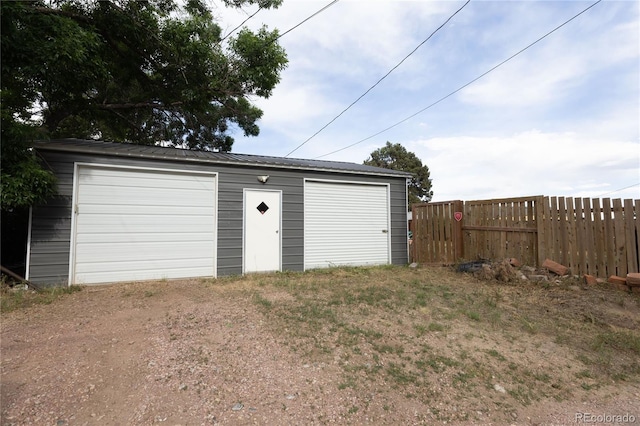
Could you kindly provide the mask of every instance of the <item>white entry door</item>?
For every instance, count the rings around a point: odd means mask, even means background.
[[[245,273],[277,271],[281,270],[281,191],[244,189],[244,245],[243,268]]]

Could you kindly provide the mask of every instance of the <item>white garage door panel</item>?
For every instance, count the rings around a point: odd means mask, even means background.
[[[81,234],[76,237],[76,244],[90,243],[94,241],[98,238],[104,243],[118,243],[127,238],[130,244],[140,242],[151,242],[155,243],[164,242],[173,243],[178,242],[189,241],[196,244],[200,241],[210,241],[210,234],[201,232],[189,233],[177,232],[159,234],[149,233],[145,234],[119,233]]]
[[[87,243],[80,245],[81,249],[76,257],[76,263],[81,264],[87,262],[106,262],[105,259],[109,262],[117,262],[132,261],[131,254],[135,253],[135,261],[141,261],[163,259],[167,262],[180,259],[191,259],[199,253],[211,253],[213,249],[213,242],[203,241],[197,243],[185,242],[171,242],[139,243],[127,241],[127,250],[122,251],[122,245],[120,242],[110,243]]]
[[[165,232],[158,227],[163,226],[171,227],[174,232],[190,232],[190,228],[194,231],[210,232],[214,231],[210,216],[190,216],[168,215],[157,214],[151,215],[129,214],[124,213],[116,214],[96,214],[86,213],[84,207],[78,216],[78,224],[82,226],[106,226],[111,231],[120,227],[126,227],[125,231],[149,232],[148,229]],[[161,211],[162,207],[157,209]]]
[[[133,178],[142,183],[137,186],[143,186],[146,181],[147,186],[156,187],[158,181],[177,182],[183,181],[190,182],[198,181],[209,182],[211,175],[203,174],[198,175],[194,174],[184,173],[184,171],[167,169],[159,170],[129,168],[123,167],[107,167],[97,168],[92,166],[93,170],[87,181],[103,184],[102,177],[109,177],[108,185],[112,182],[122,184]],[[139,175],[140,171],[144,171],[148,175]],[[176,185],[175,188],[180,188],[180,185]]]
[[[182,217],[189,216],[210,216],[210,206],[204,206],[201,207],[180,205],[176,206],[168,205],[156,206],[156,209],[149,209],[147,205],[136,205],[132,204],[124,205],[112,204],[108,205],[98,204],[85,204],[83,206],[83,213],[90,214],[106,214],[104,215],[125,214],[166,215],[177,215]]]
[[[182,268],[176,269],[172,269],[162,266],[163,273],[162,276],[155,276],[148,278],[158,269],[151,265],[148,270],[115,271],[95,272],[83,274],[83,278],[87,281],[77,283],[79,284],[102,283],[130,281],[157,279],[174,279],[185,278],[186,269]],[[189,273],[194,273],[198,276],[211,276],[210,268],[203,268],[197,269],[192,267],[188,269]]]
[[[87,185],[92,187],[101,186],[110,187],[108,186],[118,187],[129,186],[131,179],[136,179],[136,187],[141,188],[158,188],[159,181],[163,187],[169,189],[182,189],[185,183],[201,182],[203,186],[207,186],[209,177],[200,177],[200,179],[183,179],[173,174],[171,176],[176,178],[167,178],[161,174],[157,174],[153,177],[136,177],[136,172],[131,173],[126,171],[121,170],[114,173],[97,173],[92,175],[91,179],[85,179],[84,181]],[[108,178],[108,182],[104,181]]]
[[[390,262],[389,245],[388,187],[384,185],[368,185],[345,183],[336,183],[307,181],[305,185],[305,269],[341,265],[356,265],[385,264]]]
[[[201,196],[201,192],[206,191],[206,189],[196,191],[184,189],[183,190],[166,188],[135,188],[108,186],[95,186],[91,188],[86,188],[81,186],[79,192],[79,197],[87,204],[102,205],[105,198],[109,198],[112,204],[121,205],[136,205],[147,206],[150,208],[157,207],[161,207],[165,205],[176,206],[192,205],[198,207],[205,207],[209,205],[210,200]],[[166,196],[170,193],[170,199]],[[162,204],[164,200],[167,204]]]
[[[86,262],[79,265],[77,273],[87,276],[98,274],[107,274],[113,270],[110,267],[117,266],[117,272],[128,273],[147,273],[156,271],[162,269],[164,274],[158,278],[168,277],[168,271],[174,271],[197,268],[201,268],[202,259],[194,258],[192,259],[177,259],[169,261],[148,260],[144,261],[140,260],[132,261],[119,261],[117,265],[110,264],[110,262]]]
[[[186,173],[170,170],[156,170],[113,168],[94,166],[79,166],[77,180],[73,275],[73,283],[86,284],[146,279],[179,278],[215,275],[215,244],[216,186],[215,175],[209,174]]]

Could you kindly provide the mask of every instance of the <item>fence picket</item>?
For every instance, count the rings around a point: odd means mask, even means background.
[[[613,199],[613,209],[614,215],[613,219],[615,238],[615,257],[617,265],[617,276],[626,277],[627,271],[627,260],[625,250],[625,242],[624,221],[622,209],[622,203],[621,199]]]
[[[626,254],[627,272],[638,272],[636,259],[638,258],[638,249],[636,243],[636,233],[634,223],[634,219],[637,212],[634,211],[633,200],[629,199],[624,199],[624,211],[625,233],[625,248]]]
[[[617,268],[615,240],[615,235],[613,221],[613,212],[611,206],[611,200],[608,198],[603,198],[602,202],[603,204],[603,214],[605,238],[605,251],[607,258],[607,277],[613,275],[617,275]]]
[[[600,203],[600,199],[593,199],[593,211],[594,233],[594,238],[595,242],[594,249],[597,260],[596,261],[595,269],[592,275],[606,277],[607,276],[606,266],[607,262],[606,257],[606,252],[604,248],[604,228],[602,214],[602,209]]]
[[[591,200],[587,198],[583,198],[584,214],[585,236],[586,243],[584,248],[586,252],[585,254],[587,266],[584,272],[592,275],[596,275],[596,253],[595,248],[596,244],[594,238],[594,225],[593,214],[591,204]]]
[[[565,197],[558,197],[558,216],[557,231],[560,237],[559,248],[560,246],[558,259],[557,261],[564,265],[569,265],[569,243],[568,238],[569,236],[567,218],[567,206]]]

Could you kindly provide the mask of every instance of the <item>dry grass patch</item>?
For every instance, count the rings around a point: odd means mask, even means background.
[[[4,281],[0,283],[0,312],[4,313],[8,313],[19,309],[23,309],[33,305],[44,304],[50,304],[61,297],[80,291],[84,288],[80,286],[58,286],[50,287],[37,291],[31,289],[27,289],[24,285],[20,285],[11,287]]]
[[[640,306],[637,296],[625,295],[622,302],[619,294],[604,288],[578,290],[574,288],[478,281],[473,277],[456,273],[446,268],[410,268],[387,266],[372,268],[336,268],[303,273],[287,273],[258,277],[259,285],[250,289],[254,302],[268,320],[271,330],[286,341],[291,350],[301,355],[310,362],[339,363],[344,377],[337,387],[382,392],[389,387],[433,407],[439,420],[468,420],[467,414],[440,408],[435,403],[446,393],[453,394],[453,401],[466,399],[490,390],[490,399],[497,409],[507,412],[519,405],[528,405],[545,397],[563,401],[581,391],[620,381],[638,382],[640,375]],[[274,300],[268,296],[275,291],[286,291],[291,297]],[[493,391],[496,384],[505,387],[506,394]]]

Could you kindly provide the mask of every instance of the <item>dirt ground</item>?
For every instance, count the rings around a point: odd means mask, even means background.
[[[640,424],[640,386],[635,376],[617,382],[591,375],[582,368],[578,351],[541,332],[504,334],[476,317],[480,314],[442,316],[448,308],[432,309],[430,303],[406,313],[404,321],[393,316],[393,308],[376,318],[359,305],[363,315],[358,323],[362,329],[382,327],[377,339],[387,342],[375,352],[360,334],[360,342],[340,344],[321,354],[296,349],[301,336],[278,321],[275,309],[300,296],[289,287],[297,278],[292,274],[284,285],[258,278],[215,281],[188,280],[122,284],[86,288],[46,305],[36,305],[1,314],[1,425],[136,425],[267,424],[271,425],[348,424],[412,424],[551,425],[588,423],[595,424]],[[583,313],[597,320],[607,319],[601,312],[610,311],[610,321],[636,328],[640,323],[640,306],[637,295],[621,296],[614,291],[558,290],[555,297],[548,296],[553,289],[533,290],[545,295],[539,306],[565,311],[573,291],[583,299],[581,307],[600,303],[601,309]],[[423,330],[410,341],[420,341],[424,348],[435,348],[442,363],[427,370],[420,382],[388,369],[421,355],[417,351],[397,350],[397,364],[391,363],[391,349],[401,344],[415,330]],[[486,294],[501,293],[497,308],[508,313],[522,296],[522,289],[494,283],[486,286]],[[528,390],[529,383],[508,370],[539,378],[540,387]],[[374,360],[387,375],[366,375],[373,368],[367,359]],[[410,272],[413,282],[429,282],[420,270]],[[464,277],[459,286],[474,285],[483,292],[483,284]],[[340,279],[366,282],[373,277],[347,276]],[[318,339],[332,331],[320,326],[317,330]],[[413,320],[435,325],[425,328],[415,326]],[[461,349],[463,356],[454,357],[453,349]],[[476,367],[475,375],[460,366]],[[392,270],[385,279],[400,275]],[[623,361],[637,366],[637,360]]]

